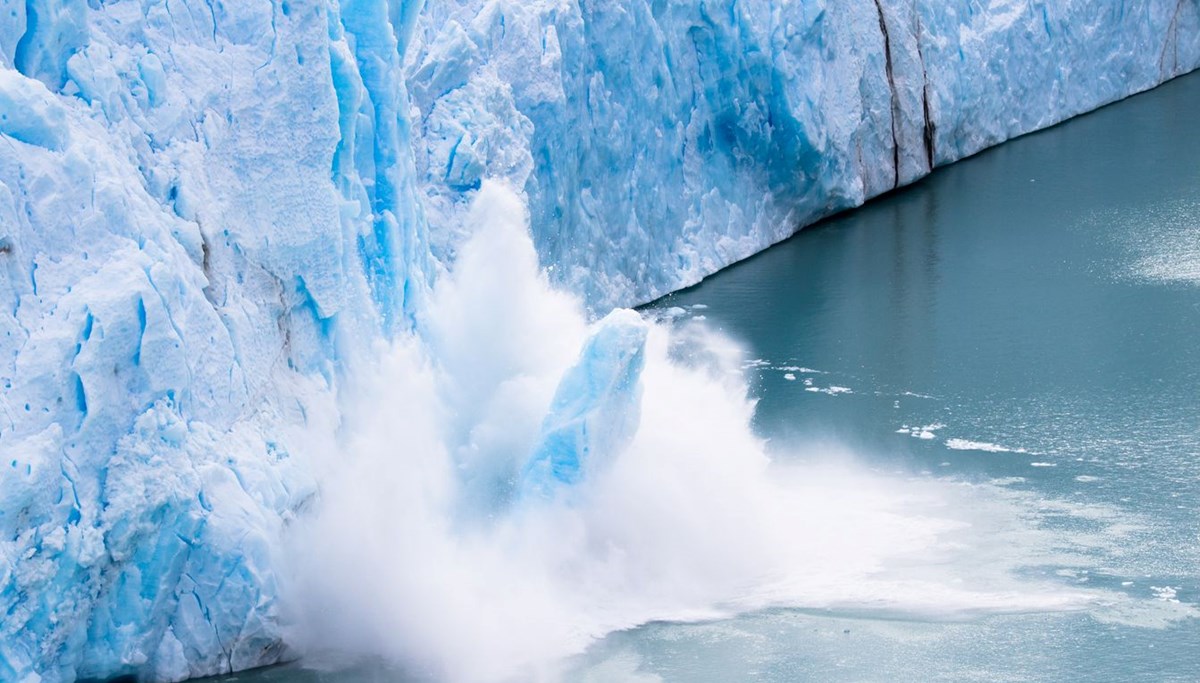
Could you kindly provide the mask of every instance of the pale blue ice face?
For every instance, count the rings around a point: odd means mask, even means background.
[[[306,453],[337,444],[346,374],[379,340],[427,335],[426,297],[472,231],[465,209],[484,179],[503,179],[525,194],[539,256],[554,281],[584,296],[596,315],[682,287],[787,235],[803,223],[917,178],[933,166],[1155,84],[1200,63],[1200,18],[1194,4],[1144,0],[1113,8],[1098,0],[1022,5],[1007,3],[749,3],[425,2],[289,0],[278,2],[0,0],[0,443],[0,559],[0,678],[51,681],[129,673],[171,680],[271,662],[285,649],[279,586],[279,538],[319,493]]]
[[[555,393],[532,456],[522,469],[519,487],[524,496],[551,497],[563,489],[580,483],[588,473],[601,470],[619,454],[636,433],[640,416],[640,375],[642,371],[647,331],[646,325],[636,313],[627,309],[618,309],[601,321],[598,328],[586,342],[575,365],[566,371]]]
[[[581,293],[600,315],[611,306],[643,302],[689,284],[790,234],[818,217],[852,206],[1000,141],[1137,92],[1195,66],[1200,58],[1200,10],[1190,3],[1142,1],[1115,6],[1096,2],[862,2],[744,0],[739,2],[523,3],[496,5],[429,3],[417,23],[412,73],[417,165],[431,221],[450,213],[480,177],[503,177],[529,191],[536,244],[556,280]],[[432,235],[435,254],[452,254],[453,235]]]

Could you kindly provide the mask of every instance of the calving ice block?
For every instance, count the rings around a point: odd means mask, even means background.
[[[605,317],[585,343],[577,362],[562,376],[546,417],[533,454],[522,470],[520,488],[525,496],[553,497],[557,490],[577,484],[589,474],[603,469],[634,436],[640,417],[640,376],[644,362],[647,326],[636,312],[619,308]]]

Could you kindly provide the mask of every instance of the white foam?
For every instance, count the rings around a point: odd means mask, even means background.
[[[1011,448],[997,444],[986,442],[975,441],[958,438],[951,438],[944,443],[948,448],[956,450],[975,450],[996,453],[1027,453],[1026,449],[1022,448]]]
[[[687,311],[680,307],[670,307],[660,312],[660,315],[665,319],[676,319],[687,315]]]
[[[791,365],[784,365],[774,368],[781,371],[796,372],[806,374],[829,374],[822,371],[817,370],[801,366]]]
[[[939,423],[935,423],[923,426],[914,426],[902,425],[895,433],[906,434],[914,438],[925,440],[931,440],[936,438],[936,431],[945,428],[946,425]]]
[[[1151,586],[1150,588],[1156,599],[1164,602],[1177,603],[1181,602],[1177,599],[1178,587],[1166,586]]]
[[[839,386],[817,387],[809,384],[805,390],[810,392],[826,394],[832,396],[854,393],[851,388]]]
[[[1004,477],[1002,478],[996,478],[991,480],[990,483],[994,486],[1010,486],[1024,483],[1027,481],[1025,477]]]
[[[513,480],[532,448],[559,377],[573,362],[589,330],[578,303],[552,290],[540,274],[524,226],[524,209],[510,193],[485,184],[473,215],[479,231],[461,250],[456,270],[441,281],[431,300],[425,343],[406,338],[378,351],[378,362],[355,373],[356,385],[347,389],[345,448],[326,457],[318,512],[294,534],[291,564],[299,574],[288,590],[298,608],[296,641],[384,655],[448,680],[480,681],[536,678],[556,661],[609,632],[654,620],[705,619],[769,606],[884,611],[935,617],[992,612],[1074,609],[1096,602],[1098,593],[1014,578],[1017,566],[1043,562],[1065,544],[1030,525],[1026,499],[998,487],[872,473],[842,449],[821,446],[789,454],[786,462],[771,463],[763,441],[750,429],[754,408],[731,343],[698,326],[686,330],[693,353],[673,354],[675,327],[652,325],[646,348],[640,428],[612,466],[556,501],[513,502]],[[942,427],[936,424],[913,429],[918,436]]]

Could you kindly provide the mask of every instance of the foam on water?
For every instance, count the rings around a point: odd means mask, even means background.
[[[946,440],[945,444],[947,448],[954,450],[974,450],[993,453],[1027,453],[1026,449],[1022,448],[1013,448],[989,442],[985,442],[959,438],[952,438]]]
[[[1014,577],[1021,566],[1070,562],[1062,539],[1038,528],[1028,496],[999,487],[871,472],[839,446],[813,445],[773,461],[750,425],[754,409],[741,370],[745,361],[736,345],[693,320],[676,325],[649,323],[638,424],[610,463],[554,498],[518,498],[521,468],[533,452],[556,388],[593,331],[577,301],[553,290],[537,267],[521,202],[506,188],[485,184],[470,216],[477,230],[431,298],[423,343],[410,338],[378,349],[376,364],[357,374],[356,400],[347,412],[345,450],[326,454],[320,508],[293,536],[295,643],[382,655],[440,679],[469,681],[554,677],[562,660],[605,634],[655,620],[699,620],[774,606],[957,618],[979,613],[1081,609],[1106,597],[1095,591]]]

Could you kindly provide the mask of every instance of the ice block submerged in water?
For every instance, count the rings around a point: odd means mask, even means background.
[[[641,379],[648,327],[635,311],[620,308],[603,319],[585,343],[578,362],[565,373],[558,387],[533,454],[523,469],[520,484],[521,497],[551,497],[563,487],[576,485],[617,456],[630,441],[638,427],[640,417]]]

